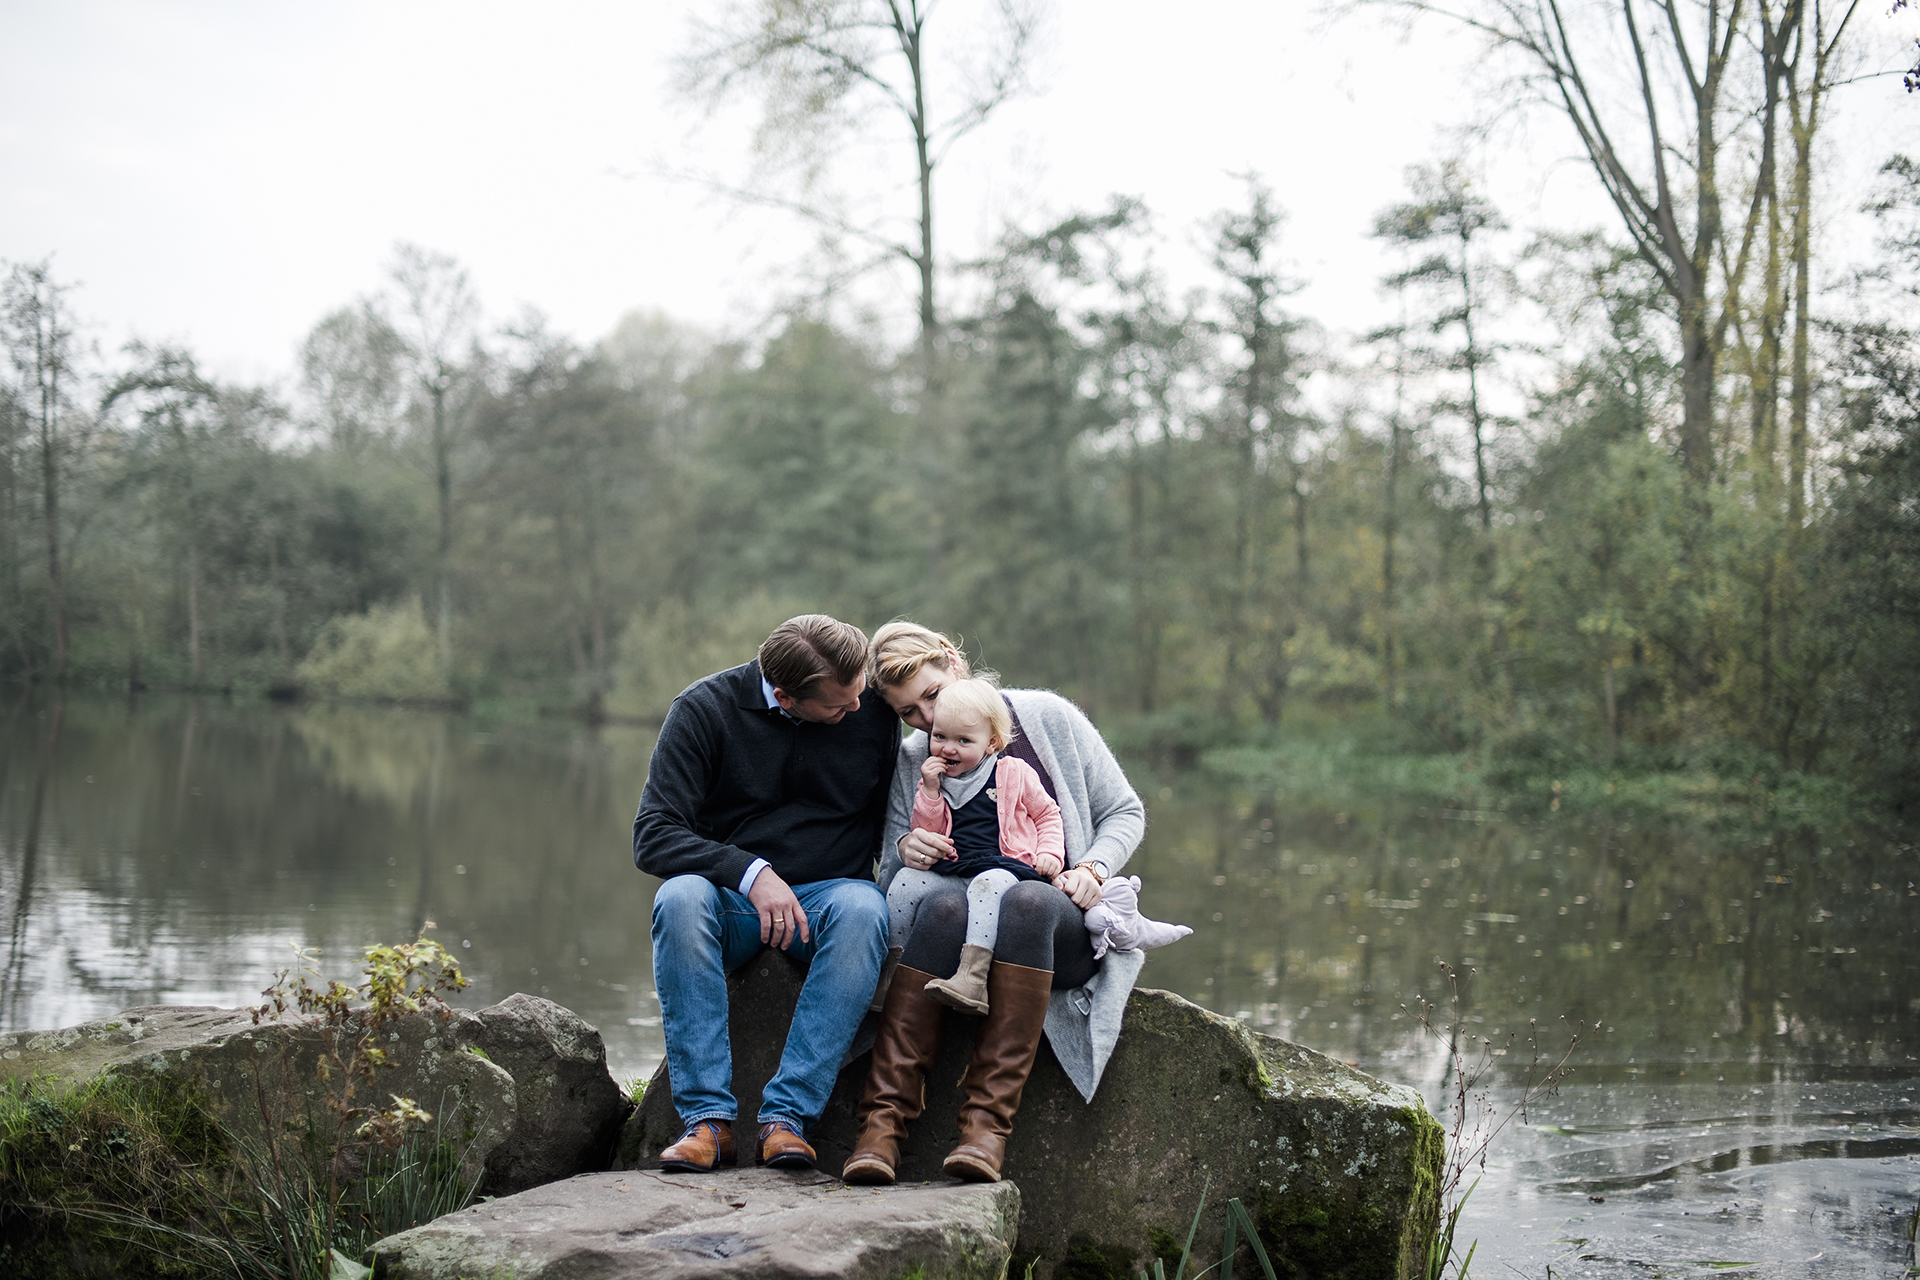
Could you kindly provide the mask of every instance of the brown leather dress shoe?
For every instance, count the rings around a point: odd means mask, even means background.
[[[721,1166],[735,1166],[736,1152],[731,1123],[720,1119],[703,1119],[690,1124],[679,1139],[662,1152],[660,1167],[663,1172],[711,1172]]]
[[[784,1121],[774,1121],[763,1124],[760,1131],[757,1164],[776,1169],[809,1170],[816,1167],[816,1152],[790,1124]]]

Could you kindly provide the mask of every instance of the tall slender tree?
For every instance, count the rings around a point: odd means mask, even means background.
[[[1506,224],[1493,204],[1476,194],[1463,164],[1451,159],[1436,165],[1413,165],[1407,175],[1412,200],[1391,206],[1375,218],[1374,235],[1419,256],[1385,282],[1404,298],[1406,291],[1418,287],[1433,300],[1422,321],[1429,336],[1418,352],[1423,372],[1457,376],[1461,381],[1441,393],[1435,407],[1462,420],[1469,433],[1473,465],[1476,520],[1482,532],[1481,560],[1490,570],[1493,547],[1489,537],[1493,514],[1489,459],[1495,420],[1487,405],[1487,384],[1495,350],[1487,337],[1491,266],[1479,256],[1477,242],[1487,233],[1502,230]]]
[[[69,287],[54,280],[50,258],[13,266],[0,293],[10,358],[22,381],[21,407],[32,417],[36,438],[45,544],[52,677],[57,681],[65,674],[69,645],[61,519],[62,467],[67,446],[64,430],[74,376],[75,328],[65,297]]]
[[[470,354],[479,307],[466,271],[452,256],[405,242],[396,244],[388,275],[401,294],[401,334],[406,344],[426,424],[437,511],[434,593],[437,662],[443,679],[451,669],[453,506],[453,456],[463,400],[456,396],[469,372]]]
[[[207,494],[200,476],[213,455],[221,426],[215,413],[218,390],[200,372],[192,354],[178,347],[135,344],[128,348],[135,366],[112,382],[101,403],[104,415],[123,402],[133,405],[137,418],[134,479],[156,494],[176,548],[184,578],[190,672],[196,686],[204,679],[204,619],[202,596],[202,561]]]
[[[1238,350],[1225,357],[1223,399],[1215,426],[1231,457],[1232,529],[1223,614],[1224,674],[1221,695],[1223,713],[1244,694],[1241,679],[1252,674],[1263,719],[1277,722],[1286,682],[1283,642],[1297,629],[1311,578],[1307,514],[1308,496],[1297,401],[1300,355],[1294,340],[1301,323],[1281,310],[1280,301],[1299,287],[1281,271],[1277,245],[1284,216],[1270,187],[1249,175],[1247,208],[1218,214],[1213,221],[1212,264],[1224,279],[1222,333]],[[1284,476],[1293,521],[1294,572],[1287,604],[1273,597],[1267,516],[1276,473]],[[1263,641],[1254,673],[1246,669],[1257,632]]]

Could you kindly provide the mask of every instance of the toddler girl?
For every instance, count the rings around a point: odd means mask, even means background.
[[[1017,758],[1001,756],[1012,736],[1012,718],[998,690],[985,679],[956,680],[939,691],[929,733],[929,750],[912,808],[912,827],[949,837],[955,852],[929,870],[901,869],[889,885],[890,959],[903,947],[921,899],[945,876],[968,876],[968,923],[959,966],[953,978],[928,981],[926,991],[936,1002],[981,1015],[988,1011],[987,978],[998,933],[998,908],[1001,897],[1020,880],[1053,880],[1064,869],[1064,832],[1059,809],[1033,768]],[[1112,945],[1159,945],[1191,932],[1167,925],[1150,930],[1112,929],[1115,914],[1142,925],[1132,900],[1101,903],[1088,917],[1088,926]]]

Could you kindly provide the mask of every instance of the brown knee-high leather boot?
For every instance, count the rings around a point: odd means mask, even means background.
[[[939,1046],[945,1008],[926,995],[925,986],[935,976],[901,964],[895,969],[872,1054],[869,1078],[858,1112],[860,1128],[854,1151],[840,1175],[846,1183],[892,1185],[899,1160],[899,1148],[907,1123],[919,1116],[924,1108],[924,1081]]]
[[[948,1176],[968,1181],[1000,1181],[1007,1139],[1036,1056],[1051,995],[1052,971],[995,961],[988,976],[989,1011],[977,1031],[973,1055],[963,1080],[964,1100],[959,1116],[961,1142],[947,1155],[942,1168]]]

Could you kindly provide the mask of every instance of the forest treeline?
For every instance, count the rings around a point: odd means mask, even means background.
[[[12,266],[3,313],[12,372],[0,401],[0,667],[11,680],[457,701],[514,697],[591,715],[655,716],[691,677],[744,658],[773,620],[821,609],[869,626],[903,614],[958,633],[1010,682],[1061,688],[1130,740],[1177,754],[1332,716],[1385,725],[1406,750],[1467,750],[1544,767],[1718,753],[1733,767],[1837,772],[1898,802],[1914,800],[1920,763],[1920,343],[1906,322],[1920,288],[1920,166],[1896,158],[1883,173],[1880,256],[1806,332],[1805,379],[1781,378],[1748,318],[1721,337],[1708,445],[1701,444],[1674,301],[1645,257],[1604,237],[1511,234],[1456,165],[1423,166],[1373,229],[1401,265],[1380,284],[1393,324],[1345,345],[1289,309],[1278,198],[1259,184],[1202,230],[1216,274],[1209,289],[1174,298],[1152,264],[1162,235],[1132,202],[1006,239],[969,278],[937,341],[894,348],[813,314],[788,314],[756,342],[718,342],[663,317],[636,314],[590,347],[554,332],[537,313],[489,324],[456,261],[409,245],[396,248],[387,292],[342,306],[306,336],[290,386],[241,386],[207,376],[191,351],[163,343],[88,350],[69,293],[47,262]]]

